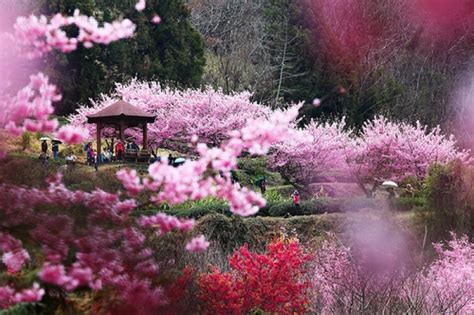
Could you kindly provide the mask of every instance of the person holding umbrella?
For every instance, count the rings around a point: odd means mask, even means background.
[[[41,145],[41,149],[42,153],[47,154],[48,148],[47,140],[49,140],[49,138],[47,137],[42,137],[38,140],[42,141]]]
[[[58,157],[59,149],[59,145],[61,142],[61,141],[54,139],[56,140],[52,140],[52,151],[54,160],[58,160],[59,156]]]
[[[388,203],[390,207],[390,208],[394,209],[395,207],[395,199],[397,196],[395,190],[398,186],[398,184],[392,181],[386,181],[382,183],[382,186],[386,188],[386,190],[388,193]]]

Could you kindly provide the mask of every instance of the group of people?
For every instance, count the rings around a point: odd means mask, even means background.
[[[93,166],[98,170],[98,163],[109,163],[115,161],[124,161],[125,155],[125,150],[134,150],[138,152],[140,149],[134,140],[126,141],[125,144],[121,141],[118,141],[114,148],[113,144],[103,148],[99,156],[94,150],[91,142],[86,143],[84,147],[84,151],[86,152],[86,156],[88,165]]]
[[[40,157],[39,158],[43,165],[47,165],[49,164],[48,145],[47,140],[42,140]],[[59,157],[59,147],[60,141],[56,140],[52,140],[51,151],[52,151],[53,159],[58,161]]]
[[[49,164],[48,145],[47,140],[42,140],[41,147],[41,152],[39,158],[41,162],[44,166],[48,166]],[[57,140],[52,140],[51,148],[52,156],[53,154],[53,159],[57,161],[59,160],[59,145],[61,142]],[[65,159],[66,163],[66,168],[70,168],[74,166],[77,160],[77,157],[71,152],[70,152],[66,155]]]

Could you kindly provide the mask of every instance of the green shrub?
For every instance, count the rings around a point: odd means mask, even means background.
[[[426,182],[426,187],[425,191],[428,209],[428,221],[433,229],[433,234],[441,237],[452,230],[462,233],[472,233],[474,226],[474,217],[472,214],[474,211],[474,170],[471,166],[464,165],[460,162],[454,162],[447,165],[435,165],[429,171],[429,175]]]
[[[29,158],[9,157],[4,159],[0,165],[0,182],[5,183],[9,183],[17,185],[23,185],[39,187],[46,187],[46,180],[52,173],[56,172],[57,168],[55,164],[51,162],[48,167],[43,166],[39,160],[35,158]]]
[[[24,132],[19,140],[20,142],[21,150],[24,151],[31,148],[32,138],[32,137],[31,133],[27,132]]]
[[[342,229],[341,225],[343,221],[342,217],[337,214],[333,214],[325,216],[296,216],[289,219],[266,217],[257,217],[243,218],[236,216],[229,217],[219,214],[212,214],[204,217],[199,220],[193,232],[197,234],[204,234],[212,245],[216,245],[228,253],[246,243],[254,250],[263,250],[266,244],[277,237],[281,236],[282,231],[290,232],[292,236],[296,236],[303,242],[309,242],[326,237],[328,232],[342,233]]]
[[[269,171],[267,167],[267,159],[264,157],[244,157],[238,159],[238,170],[236,171],[236,175],[239,183],[244,186],[254,186],[255,181],[260,178],[266,176],[267,186],[282,185],[284,182],[280,174],[278,173]]]
[[[165,210],[166,213],[180,217],[199,218],[204,216],[208,214],[217,214],[215,213],[223,214],[229,216],[232,214],[229,209],[228,205],[225,201],[214,198],[206,198],[199,201],[189,202],[179,205],[177,205]]]
[[[381,207],[380,202],[380,201],[373,198],[361,197],[353,197],[355,198],[340,199],[341,206],[341,210],[345,212],[355,211],[359,211],[365,209],[369,209],[367,208],[374,209],[380,207]]]
[[[314,199],[304,200],[300,202],[300,206],[296,207],[291,200],[286,200],[274,203],[268,205],[268,212],[270,216],[286,216],[290,215],[294,216],[303,215],[310,215],[326,213],[338,212],[341,210],[340,203],[340,199],[324,198],[319,199]]]
[[[395,203],[396,209],[403,211],[408,211],[418,207],[425,207],[427,203],[426,199],[423,195],[419,197],[402,197],[395,199]]]

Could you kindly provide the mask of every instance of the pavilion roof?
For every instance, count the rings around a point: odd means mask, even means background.
[[[137,121],[135,120],[150,122],[154,122],[156,115],[150,114],[139,108],[123,100],[119,100],[111,105],[93,114],[87,116],[88,120],[88,123],[105,122],[113,122],[119,119],[124,119],[126,122],[127,118]]]

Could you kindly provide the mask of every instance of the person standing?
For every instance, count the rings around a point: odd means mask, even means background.
[[[300,199],[299,192],[296,190],[295,190],[292,195],[294,208],[298,211],[299,211],[300,207]]]
[[[173,166],[174,166],[175,159],[172,155],[171,152],[168,157],[168,165]]]
[[[94,154],[94,167],[96,172],[98,172],[99,158],[100,160],[100,158],[98,154]]]
[[[260,186],[261,194],[264,195],[266,191],[266,178],[264,177],[260,184]]]
[[[391,210],[396,210],[396,201],[397,195],[395,191],[394,187],[388,187],[387,189],[388,195],[387,199],[388,201],[388,205]]]
[[[115,149],[117,158],[118,161],[122,161],[123,159],[124,147],[121,141],[119,141],[116,146],[116,151]]]
[[[53,140],[52,145],[52,151],[54,160],[58,160],[59,156],[58,157],[59,149],[59,144],[58,142]]]
[[[41,151],[46,154],[47,154],[48,146],[47,142],[45,141],[47,140],[43,140],[41,146]]]

